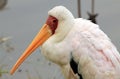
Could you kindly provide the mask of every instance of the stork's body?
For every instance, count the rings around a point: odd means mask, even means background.
[[[59,21],[53,21],[53,25],[51,22],[51,20],[47,20],[46,24],[50,26],[52,25],[54,26],[55,25],[54,22],[56,22],[57,27],[53,28],[51,27],[49,28],[52,28],[52,32],[50,31],[47,32],[52,33],[52,36],[51,36],[41,44],[40,42],[39,44],[39,39],[35,38],[38,42],[31,42],[37,44],[37,46],[33,45],[35,46],[33,48],[27,47],[30,48],[32,52],[40,45],[41,45],[41,50],[45,57],[51,61],[57,64],[61,67],[63,73],[66,79],[79,79],[77,74],[75,74],[71,68],[70,63],[71,59],[72,59],[77,63],[78,67],[78,72],[81,76],[82,74],[83,79],[120,79],[120,57],[119,53],[116,48],[111,42],[107,35],[102,31],[100,30],[98,25],[94,24],[91,22],[82,18],[74,19],[73,15],[65,7],[61,6],[57,6],[48,12],[48,13],[53,20],[55,18]],[[11,72],[12,74],[15,70],[14,68],[18,68],[18,67],[25,59],[28,55],[26,57],[24,53],[23,56],[19,59],[17,63],[14,67]],[[28,49],[24,52],[30,52],[30,50]],[[38,34],[36,37],[40,36],[39,35],[39,32]]]

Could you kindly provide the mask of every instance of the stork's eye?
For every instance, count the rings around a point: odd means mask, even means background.
[[[58,24],[58,20],[54,17],[53,16],[49,16],[46,22],[47,26],[48,24],[51,30],[52,30],[52,34],[54,34]]]
[[[53,23],[56,23],[58,21],[55,19],[54,18]]]

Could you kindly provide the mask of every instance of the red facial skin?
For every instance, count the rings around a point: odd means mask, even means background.
[[[48,24],[52,32],[52,34],[54,34],[56,29],[58,25],[58,21],[55,17],[51,16],[49,16],[46,22],[46,24]]]

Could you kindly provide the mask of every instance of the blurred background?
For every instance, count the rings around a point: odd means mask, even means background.
[[[53,63],[52,63],[44,58],[44,56],[40,53],[40,49],[37,49],[20,67],[12,77],[9,73],[9,72],[11,68],[19,57],[23,52],[28,45],[32,40],[41,27],[45,22],[47,17],[48,17],[47,12],[52,8],[58,5],[62,5],[68,8],[73,14],[75,18],[79,17],[78,14],[78,0],[0,0],[0,79],[63,79],[63,75],[62,75],[59,67]],[[97,22],[97,24],[99,24],[101,29],[110,37],[112,41],[116,46],[119,51],[120,51],[120,0],[94,0],[94,11],[91,10],[93,3],[91,6],[91,0],[79,0],[81,4],[80,6],[81,12],[81,17],[87,19],[91,18],[90,17],[90,13],[93,13],[99,15],[95,17],[94,17]]]

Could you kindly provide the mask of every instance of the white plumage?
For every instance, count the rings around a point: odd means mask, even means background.
[[[53,62],[57,64],[61,67],[63,73],[66,79],[79,79],[77,74],[74,74],[70,66],[70,61],[72,57],[74,60],[78,65],[78,73],[82,75],[83,79],[120,79],[120,55],[116,48],[111,42],[111,41],[106,34],[102,31],[100,29],[98,25],[93,23],[88,20],[87,20],[80,18],[75,19],[72,14],[69,10],[62,6],[57,6],[48,12],[49,15],[54,17],[58,19],[58,25],[55,31],[55,33],[44,42],[41,47],[42,52],[46,58]]]
[[[60,23],[59,21],[60,25],[58,25],[58,30],[60,26],[61,35],[57,35],[57,33],[49,38],[42,46],[42,50],[44,55],[50,60],[58,64],[63,64],[63,63],[67,65],[69,64],[71,52],[73,56],[75,61],[80,64],[77,66],[79,66],[80,71],[78,70],[81,75],[82,73],[83,79],[120,79],[120,57],[119,53],[116,48],[111,42],[111,41],[105,33],[99,29],[99,26],[87,20],[81,18],[75,19],[73,19],[73,16],[68,12],[70,11],[66,11],[67,9],[61,6],[58,6],[51,10],[52,11],[53,11],[51,15],[56,17],[57,19],[65,17],[62,21],[65,22],[61,24],[61,20]],[[65,32],[68,28],[72,30],[68,30],[67,35],[64,36],[63,28]],[[59,8],[64,12],[57,13],[57,11],[59,12],[57,8]],[[63,34],[62,40],[59,40],[59,37],[60,39]],[[67,27],[66,29],[63,27]],[[63,13],[66,12],[65,14]],[[69,19],[70,18],[72,19]]]

